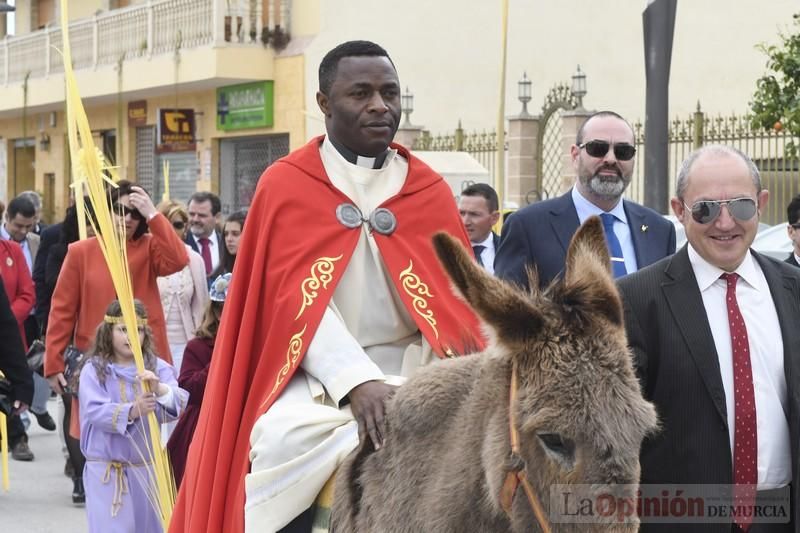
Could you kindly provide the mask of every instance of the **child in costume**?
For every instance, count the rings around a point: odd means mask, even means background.
[[[189,394],[178,387],[174,368],[153,353],[152,333],[147,324],[147,315],[142,302],[135,301],[138,329],[146,369],[138,374],[122,314],[120,304],[116,299],[108,306],[103,322],[98,326],[94,346],[82,362],[77,392],[80,405],[81,449],[86,458],[83,475],[89,531],[100,533],[161,533],[162,527],[154,506],[157,494],[151,455],[150,435],[147,415],[154,410],[161,423],[176,419],[186,406]]]
[[[178,488],[183,477],[188,450],[198,421],[218,328],[232,273],[226,273],[216,278],[210,289],[210,299],[206,307],[203,319],[195,337],[188,342],[185,349],[183,363],[178,381],[179,385],[190,393],[189,404],[175,427],[167,446],[172,463],[174,477]]]

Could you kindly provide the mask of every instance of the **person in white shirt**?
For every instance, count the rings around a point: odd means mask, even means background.
[[[500,217],[498,196],[496,192],[490,185],[482,183],[476,183],[462,190],[458,204],[459,212],[470,239],[476,261],[490,273],[494,274],[494,260],[497,247],[499,243],[499,237],[492,229]]]
[[[800,270],[751,250],[761,213],[767,204],[769,192],[762,188],[759,171],[749,157],[733,147],[710,145],[695,151],[682,163],[671,208],[686,230],[688,242],[678,253],[617,281],[625,303],[626,330],[646,399],[655,403],[662,426],[660,433],[643,444],[641,458],[643,493],[673,484],[713,487],[728,512],[728,523],[710,523],[700,518],[665,517],[673,523],[652,523],[643,515],[641,531],[799,532],[797,491],[800,474],[796,467],[800,453],[800,330],[796,325],[800,309]],[[770,517],[783,516],[777,523],[765,523],[761,518],[770,504]]]
[[[36,222],[36,212],[34,204],[26,198],[18,196],[9,202],[5,215],[5,219],[4,223],[0,228],[0,237],[17,242],[23,251],[29,271],[33,271],[33,262],[38,251],[39,237],[31,232]]]
[[[800,194],[797,194],[790,202],[787,207],[787,216],[788,224],[787,229],[789,237],[793,243],[793,249],[789,256],[784,261],[796,267],[800,267]]]

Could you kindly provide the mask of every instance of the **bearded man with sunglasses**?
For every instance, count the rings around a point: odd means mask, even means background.
[[[571,157],[577,176],[574,187],[562,196],[530,205],[513,214],[505,223],[495,261],[495,274],[524,286],[528,284],[527,267],[536,267],[540,287],[544,287],[563,273],[569,242],[580,224],[594,214],[603,219],[615,277],[624,276],[675,252],[675,230],[673,225],[653,210],[622,198],[633,173],[635,150],[633,129],[621,116],[611,111],[601,111],[590,116],[583,124],[571,149]]]
[[[800,441],[800,329],[796,325],[800,310],[800,271],[788,264],[761,255],[750,249],[770,193],[762,188],[758,169],[744,153],[727,146],[707,146],[691,154],[680,168],[672,209],[685,228],[688,242],[678,253],[618,281],[625,304],[626,329],[645,397],[656,405],[662,425],[661,432],[644,442],[641,457],[643,495],[651,494],[667,484],[710,485],[725,505],[736,505],[740,513],[726,523],[687,523],[688,519],[675,517],[674,524],[653,524],[643,517],[641,531],[764,532],[799,532],[798,503]],[[780,523],[764,523],[759,515],[776,517]]]

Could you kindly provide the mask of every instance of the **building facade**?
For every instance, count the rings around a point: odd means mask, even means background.
[[[192,190],[214,190],[222,196],[225,212],[247,204],[258,176],[269,163],[324,131],[324,120],[316,105],[317,68],[325,52],[347,39],[370,39],[383,45],[392,56],[403,86],[415,94],[412,121],[433,133],[452,132],[459,123],[468,131],[496,130],[499,100],[501,3],[478,0],[409,0],[403,3],[377,0],[69,0],[70,36],[80,90],[99,144],[116,163],[122,177],[139,181],[160,197],[164,162],[169,162],[171,196],[183,201]],[[647,2],[589,1],[566,2],[514,0],[510,1],[505,115],[517,116],[517,81],[525,71],[532,82],[531,114],[537,115],[555,85],[569,81],[578,64],[587,77],[586,109],[614,109],[633,121],[644,119],[645,87],[642,11]],[[0,197],[8,198],[25,189],[36,189],[44,194],[46,218],[59,217],[69,202],[69,164],[64,125],[64,91],[59,0],[16,0],[13,33],[0,41]],[[707,116],[745,112],[757,79],[764,73],[766,58],[758,44],[778,42],[779,31],[792,31],[792,14],[799,10],[795,0],[742,1],[708,0],[678,5],[671,73],[670,113],[681,118],[695,112],[699,100]],[[536,177],[531,174],[516,184],[512,175],[507,185],[521,205],[536,186]],[[555,147],[568,129],[559,119],[539,133]],[[564,165],[553,164],[552,179],[565,183]],[[188,139],[168,126],[194,132]],[[555,161],[564,154],[554,148],[550,157]],[[534,137],[524,136],[514,142],[535,142]]]
[[[118,168],[119,177],[139,182],[160,200],[164,191],[164,171],[168,163],[170,197],[184,201],[197,189],[219,192],[226,213],[249,204],[257,179],[269,164],[306,141],[303,97],[305,80],[304,56],[292,44],[291,33],[303,35],[306,12],[293,13],[291,0],[228,1],[222,0],[94,1],[69,0],[69,29],[74,68],[86,111],[98,146]],[[70,200],[70,165],[66,133],[60,13],[58,0],[17,0],[13,34],[0,41],[0,194],[7,199],[28,188],[43,193],[45,220],[59,219]]]

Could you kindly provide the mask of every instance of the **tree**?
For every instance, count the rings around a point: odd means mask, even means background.
[[[767,66],[768,72],[757,81],[757,87],[750,105],[753,115],[752,122],[754,126],[768,129],[773,128],[778,131],[784,129],[796,138],[800,136],[800,13],[793,15],[795,32],[791,34],[779,33],[781,45],[769,45],[763,44],[759,47],[768,57]],[[797,155],[798,147],[793,141],[786,144],[786,155],[792,157]]]

